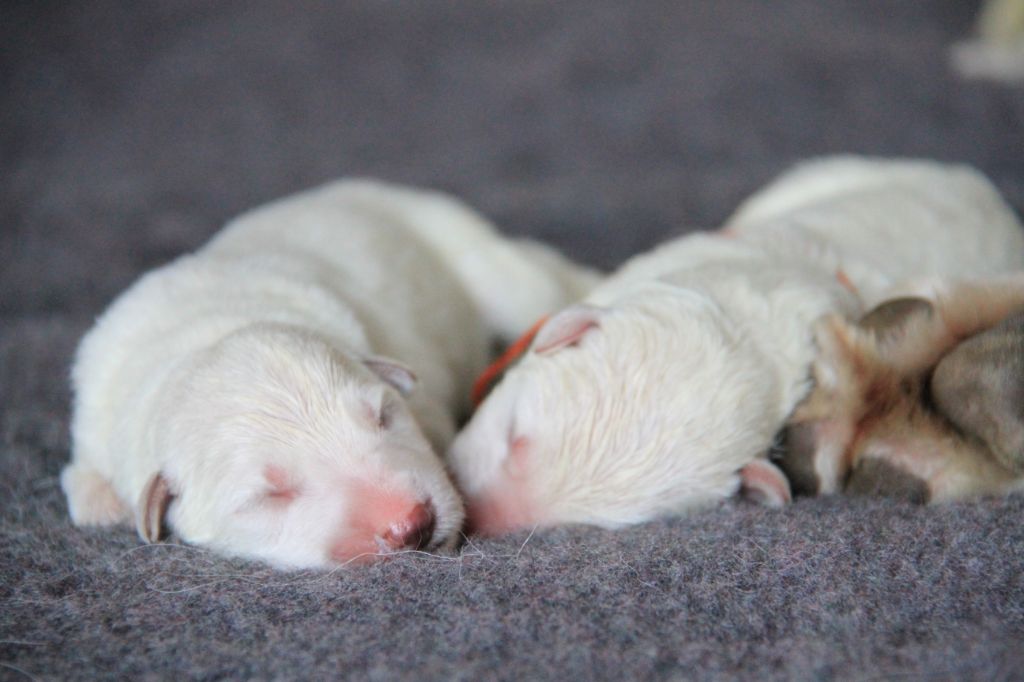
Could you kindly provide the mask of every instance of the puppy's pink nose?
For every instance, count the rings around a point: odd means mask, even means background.
[[[437,511],[431,499],[427,498],[421,501],[407,491],[365,483],[357,482],[348,487],[350,511],[328,549],[328,554],[331,561],[343,564],[355,563],[367,563],[399,550],[422,549],[429,546],[437,527]]]
[[[389,547],[394,550],[409,549],[422,549],[429,544],[436,525],[436,516],[432,505],[429,501],[425,503],[417,503],[404,518],[391,522],[381,535],[381,540]]]

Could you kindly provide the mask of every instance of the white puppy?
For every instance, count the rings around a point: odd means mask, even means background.
[[[322,566],[407,548],[434,548],[451,541],[463,523],[463,507],[439,456],[450,442],[474,377],[486,364],[493,335],[508,339],[538,316],[567,304],[590,288],[594,276],[536,245],[505,242],[479,215],[443,196],[366,181],[342,181],[270,204],[236,219],[203,248],[147,275],[116,300],[81,342],[74,365],[73,459],[61,477],[74,523],[82,525],[134,520],[143,539],[156,541],[165,522],[182,538],[226,553],[263,559],[281,567]]]
[[[789,500],[788,482],[765,456],[788,415],[809,389],[809,366],[813,358],[812,323],[827,312],[857,317],[900,279],[936,275],[959,277],[1010,270],[1024,265],[1024,235],[1013,213],[984,178],[969,168],[921,162],[835,158],[807,164],[788,174],[744,204],[722,233],[687,236],[632,260],[584,300],[551,318],[540,330],[529,353],[505,376],[454,443],[450,455],[460,487],[467,496],[471,526],[484,532],[564,522],[584,522],[613,527],[677,513],[733,495],[742,488],[771,504]]]

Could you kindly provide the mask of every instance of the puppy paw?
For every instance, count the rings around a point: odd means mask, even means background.
[[[744,467],[740,470],[741,488],[742,496],[764,506],[773,507],[782,507],[792,502],[792,494],[790,484],[784,473],[767,459],[758,458]]]
[[[130,514],[126,505],[121,501],[110,482],[93,469],[79,465],[69,465],[62,471],[61,484],[67,498],[71,519],[76,526],[100,525],[111,525],[129,520]]]

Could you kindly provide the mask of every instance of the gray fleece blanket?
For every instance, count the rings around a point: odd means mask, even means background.
[[[856,679],[1021,680],[1024,665],[1024,500],[1016,498],[925,508],[879,500],[810,498],[778,511],[738,503],[616,532],[575,526],[468,542],[455,556],[408,555],[370,567],[331,572],[282,573],[178,544],[141,546],[131,529],[77,530],[70,525],[56,476],[68,456],[68,362],[77,340],[103,306],[143,271],[204,242],[226,218],[253,205],[339,175],[366,175],[453,191],[497,221],[504,231],[546,239],[582,261],[607,267],[674,234],[715,225],[746,195],[798,158],[840,151],[969,161],[988,173],[1017,208],[1024,207],[1024,90],[960,81],[947,70],[946,46],[967,34],[977,3],[963,0],[739,0],[344,2],[6,2],[0,14],[0,679]]]

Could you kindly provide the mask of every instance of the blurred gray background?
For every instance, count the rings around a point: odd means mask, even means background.
[[[451,191],[493,218],[505,232],[544,238],[584,262],[609,268],[671,235],[716,225],[750,192],[800,158],[834,152],[919,156],[970,162],[989,174],[1019,211],[1024,205],[1024,89],[958,80],[947,68],[947,48],[968,34],[978,3],[964,0],[668,0],[253,2],[3,2],[0,14],[0,679],[141,677],[378,679],[583,678],[913,679],[1016,679],[1024,665],[1024,535],[1019,498],[924,509],[879,500],[804,500],[781,512],[739,504],[620,532],[570,528],[469,543],[457,558],[408,557],[344,574],[283,574],[176,545],[139,547],[131,530],[80,531],[70,527],[56,478],[68,454],[68,365],[74,344],[96,314],[140,273],[204,242],[227,218],[257,204],[341,175],[373,176]]]
[[[344,174],[368,175],[452,191],[483,211],[509,232],[534,234],[555,243],[582,260],[608,267],[682,228],[715,226],[750,191],[799,158],[837,152],[934,157],[972,162],[988,172],[1019,207],[1023,202],[1024,98],[1021,91],[959,81],[946,68],[946,47],[967,34],[977,3],[959,0],[601,2],[193,2],[5,2],[0,29],[2,254],[0,310],[16,313],[100,307],[140,271],[201,243],[228,217],[261,202]]]

